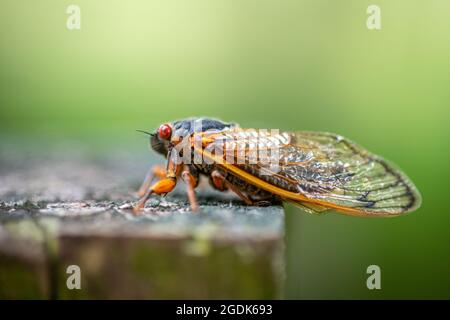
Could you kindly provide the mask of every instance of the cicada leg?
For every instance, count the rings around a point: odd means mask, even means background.
[[[143,197],[149,189],[152,181],[153,181],[155,177],[161,180],[165,178],[167,173],[165,167],[161,165],[153,165],[148,171],[146,176],[142,184],[137,193],[139,197]]]
[[[182,165],[176,165],[174,160],[170,157],[167,163],[167,167],[165,177],[161,180],[155,183],[154,185],[147,189],[142,197],[134,207],[133,212],[138,215],[144,207],[146,202],[150,196],[150,195],[155,194],[160,194],[158,195],[166,194],[172,191],[175,187],[177,182],[177,178],[182,168]]]
[[[214,170],[211,172],[211,176],[212,182],[215,188],[220,191],[224,191],[228,189],[227,188],[231,190],[237,195],[248,205],[254,205],[254,201],[249,197],[243,193],[234,185],[227,180],[225,178],[222,173],[218,170]]]
[[[198,177],[194,177],[194,176],[191,172],[188,166],[185,166],[181,174],[182,179],[183,179],[187,186],[187,192],[189,201],[191,208],[194,212],[198,211],[198,203],[195,194],[194,190],[196,187],[198,183]]]
[[[172,191],[175,187],[177,182],[176,177],[167,177],[157,182],[150,188],[149,188],[135,206],[134,205],[133,211],[135,214],[139,214],[140,212],[144,207],[146,202],[150,196],[150,195],[155,193],[156,194],[160,195],[162,194],[166,194]]]

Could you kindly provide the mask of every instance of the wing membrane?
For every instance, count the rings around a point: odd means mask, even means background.
[[[304,132],[286,132],[260,140],[252,143],[250,138],[246,144],[245,155],[245,163],[241,164],[228,158],[220,164],[224,169],[271,192],[275,193],[288,200],[300,203],[308,203],[321,206],[338,211],[354,215],[398,215],[412,211],[420,206],[421,198],[419,193],[408,177],[393,165],[380,157],[373,154],[342,136],[329,133],[302,131]],[[261,157],[251,158],[250,153],[264,146],[272,150],[277,141],[279,162],[277,166],[268,166]],[[228,139],[236,137],[236,132],[228,134]],[[209,154],[215,160],[219,160],[213,155]],[[241,131],[238,136],[243,136]]]

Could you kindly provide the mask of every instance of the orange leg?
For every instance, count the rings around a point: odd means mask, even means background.
[[[181,174],[182,179],[183,179],[187,186],[187,191],[188,197],[192,211],[194,212],[198,211],[198,205],[194,190],[197,184],[197,182],[187,166],[185,166]]]
[[[215,170],[214,169],[211,173],[211,182],[213,187],[219,191],[226,191],[227,189],[224,182],[225,182],[225,178],[224,177],[219,171]]]
[[[134,206],[133,211],[136,215],[140,213],[140,212],[144,207],[146,202],[150,196],[150,195],[154,193],[159,195],[168,193],[172,191],[176,185],[176,177],[167,177],[155,183],[152,187],[148,189],[136,205]]]
[[[217,170],[213,170],[211,173],[212,180],[215,186],[219,191],[223,191],[227,189],[227,188],[231,190],[237,195],[248,205],[253,205],[254,201],[244,194],[234,185],[225,179],[225,178],[222,173],[221,173]]]
[[[159,179],[164,179],[166,176],[166,169],[161,165],[153,165],[149,170],[140,188],[139,187],[138,195],[139,197],[143,197],[149,189],[151,183],[155,177]]]

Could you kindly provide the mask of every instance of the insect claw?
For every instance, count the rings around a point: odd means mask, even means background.
[[[134,215],[139,215],[145,207],[145,204],[148,199],[150,196],[150,195],[154,193],[152,189],[149,189],[146,193],[137,203],[133,208],[133,211]]]
[[[260,200],[262,201],[258,201],[253,204],[255,206],[262,207],[266,207],[272,205],[273,203],[269,201],[265,200]]]
[[[191,207],[191,211],[194,213],[198,213],[200,210],[199,206],[197,204],[192,206]]]
[[[137,216],[141,214],[142,212],[143,206],[142,206],[138,204],[134,206],[132,210],[133,215]]]

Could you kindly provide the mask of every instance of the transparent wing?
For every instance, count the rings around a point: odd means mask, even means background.
[[[345,138],[334,134],[313,132],[299,132],[291,134],[292,140],[282,153],[284,157],[289,157],[293,153],[310,153],[310,161],[299,165],[294,162],[281,167],[280,174],[291,179],[298,181],[298,191],[304,193],[307,197],[342,206],[359,209],[364,212],[383,214],[400,214],[412,211],[420,206],[421,198],[415,186],[405,174],[382,158],[371,153]]]
[[[256,135],[244,136],[243,131],[237,132],[228,134],[227,140],[247,138],[244,155],[245,161],[237,161],[238,152],[234,153],[235,157],[233,162],[228,155],[224,168],[229,170],[231,165],[239,170],[232,170],[234,174],[244,176],[243,171],[277,188],[272,188],[263,183],[259,186],[275,193],[280,189],[288,191],[289,201],[297,201],[291,194],[298,194],[298,203],[307,202],[346,213],[358,215],[398,215],[412,211],[420,207],[421,199],[419,192],[407,176],[393,165],[345,138],[335,134],[319,132],[285,132],[262,139],[260,137],[252,143],[251,139],[256,139]],[[255,161],[255,150],[259,151],[264,148],[270,151],[277,149],[278,165],[267,164],[267,159],[258,155]],[[285,193],[280,194],[281,198]]]

